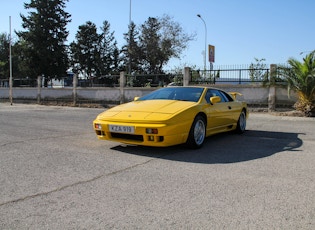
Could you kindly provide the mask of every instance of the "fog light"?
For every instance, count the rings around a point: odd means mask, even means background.
[[[149,141],[154,141],[154,136],[148,136]]]
[[[97,129],[101,130],[102,128],[101,124],[94,124],[95,129]]]
[[[158,134],[158,129],[150,128],[146,128],[146,133],[149,134]]]

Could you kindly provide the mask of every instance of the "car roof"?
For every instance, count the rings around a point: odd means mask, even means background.
[[[207,86],[169,86],[166,88],[199,88],[208,89],[212,89],[224,91],[224,90],[218,88]]]

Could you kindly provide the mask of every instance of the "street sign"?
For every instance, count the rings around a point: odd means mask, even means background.
[[[215,61],[215,46],[209,45],[208,46],[209,61],[210,63],[214,63]]]

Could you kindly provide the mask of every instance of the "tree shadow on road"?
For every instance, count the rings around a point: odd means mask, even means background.
[[[300,133],[275,132],[254,130],[249,130],[241,135],[230,133],[225,133],[208,137],[205,142],[203,148],[194,150],[189,149],[183,145],[163,148],[145,147],[141,146],[121,145],[113,147],[112,149],[120,152],[137,155],[168,160],[184,162],[210,164],[224,164],[242,162],[268,157],[274,154],[286,151],[301,151],[297,149],[302,146],[303,142],[299,137]]]

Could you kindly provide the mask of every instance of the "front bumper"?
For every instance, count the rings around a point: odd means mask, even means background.
[[[164,147],[181,144],[185,143],[188,137],[189,132],[191,124],[188,121],[184,122],[180,122],[180,124],[157,124],[131,123],[111,122],[100,120],[94,120],[93,125],[96,134],[98,139],[119,142],[127,144],[149,146],[160,147]],[[131,134],[127,133],[111,132],[108,125],[130,126],[134,126],[134,133]],[[159,132],[155,134],[151,133],[147,133],[147,128],[152,129],[157,129]]]

